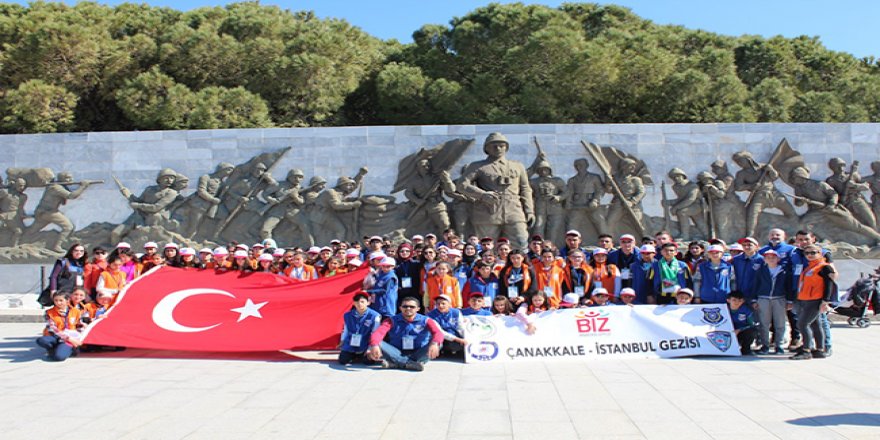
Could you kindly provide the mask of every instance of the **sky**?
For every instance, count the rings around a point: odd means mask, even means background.
[[[875,23],[880,16],[880,2],[872,0],[620,0],[611,2],[594,0],[593,3],[621,5],[630,8],[638,15],[659,24],[673,24],[733,36],[748,34],[754,35],[795,37],[800,35],[817,36],[828,49],[851,53],[857,57],[880,56],[880,27]],[[404,43],[412,42],[411,34],[424,24],[448,24],[453,17],[459,17],[490,2],[465,0],[311,0],[289,1],[268,0],[261,2],[293,10],[313,10],[321,18],[341,18],[381,39],[395,38]],[[148,4],[186,10],[204,6],[221,5],[232,2],[202,0],[146,0]],[[546,0],[530,2],[555,7],[563,2]],[[108,4],[123,3],[116,1],[99,1]]]

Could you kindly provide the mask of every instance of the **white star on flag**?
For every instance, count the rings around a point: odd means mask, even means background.
[[[264,302],[256,304],[248,297],[244,306],[230,310],[234,312],[241,314],[236,322],[240,322],[248,317],[252,316],[258,318],[262,318],[261,313],[258,311],[269,302]]]

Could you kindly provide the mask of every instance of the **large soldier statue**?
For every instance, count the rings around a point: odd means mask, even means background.
[[[561,243],[564,238],[565,216],[564,202],[566,185],[564,180],[553,175],[550,163],[543,154],[540,154],[533,168],[537,176],[530,181],[535,201],[535,222],[531,233],[540,235],[556,243]]]
[[[592,226],[593,232],[597,234],[606,232],[604,227],[605,222],[601,212],[600,203],[601,199],[605,193],[605,184],[600,175],[589,172],[589,163],[587,159],[581,158],[574,161],[574,166],[577,174],[568,180],[565,197],[569,215],[567,229],[574,229],[589,234],[589,227]]]
[[[673,168],[668,172],[668,176],[673,182],[672,190],[677,195],[676,199],[666,201],[673,215],[677,216],[680,232],[680,236],[688,239],[692,237],[690,230],[691,222],[695,226],[699,233],[703,234],[704,226],[704,222],[702,218],[703,210],[700,200],[700,191],[698,185],[688,179],[684,171],[679,168]]]
[[[314,242],[310,226],[310,222],[303,210],[306,201],[305,196],[309,193],[322,190],[324,186],[323,182],[317,181],[318,183],[305,189],[300,186],[304,178],[304,171],[300,169],[293,169],[288,172],[285,182],[279,184],[269,188],[264,193],[264,197],[269,203],[260,232],[261,239],[265,240],[273,238],[273,232],[282,220],[288,220],[293,227],[299,229],[308,245],[312,246]]]
[[[510,239],[513,246],[524,249],[527,243],[529,226],[535,222],[532,194],[524,164],[504,158],[509,149],[509,142],[505,136],[500,133],[491,133],[484,142],[484,151],[487,155],[486,159],[469,164],[462,178],[462,191],[476,200],[471,218],[476,234],[482,237],[498,237],[502,234]]]
[[[321,226],[314,231],[316,242],[321,243],[327,243],[334,239],[345,240],[353,240],[358,232],[355,226],[355,219],[357,215],[357,211],[363,203],[358,197],[350,198],[349,195],[355,192],[361,184],[364,176],[368,171],[367,167],[362,167],[353,179],[345,176],[339,177],[336,186],[320,193],[315,201],[315,208],[312,212],[312,223]]]
[[[191,239],[196,235],[206,219],[225,218],[228,212],[221,202],[221,192],[226,179],[233,173],[234,167],[231,163],[220,162],[213,173],[200,176],[195,193],[190,196],[185,208],[189,212],[185,217],[183,235]],[[219,212],[222,208],[223,212]]]

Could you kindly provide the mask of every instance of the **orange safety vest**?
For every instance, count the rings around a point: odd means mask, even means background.
[[[527,291],[531,285],[531,275],[529,270],[529,266],[523,264],[521,267],[523,278],[523,286],[521,294]],[[498,276],[500,282],[505,283],[505,286],[509,287],[508,282],[510,271],[514,268],[511,266],[501,272]]]
[[[830,265],[823,259],[819,259],[811,263],[803,269],[799,279],[799,286],[797,300],[817,300],[824,298],[825,285],[825,281],[819,273],[825,266]]]
[[[73,307],[68,307],[68,312],[66,316],[61,315],[59,311],[56,307],[54,307],[46,311],[46,315],[47,321],[50,321],[59,331],[70,330],[76,330],[77,325],[79,324],[82,312],[78,309]],[[48,336],[52,334],[47,327],[44,331],[44,336]]]
[[[304,263],[303,268],[302,281],[308,281],[313,280],[318,278],[317,270],[312,266]],[[284,270],[284,274],[290,278],[292,272],[294,268],[293,266],[289,266]]]
[[[462,308],[462,303],[461,292],[458,279],[450,275],[446,275],[442,277],[435,274],[428,277],[427,281],[426,304],[427,310],[433,310],[435,299],[441,294],[445,294],[451,298],[451,306],[454,308]]]
[[[562,291],[562,285],[565,275],[563,270],[554,264],[547,270],[544,269],[543,264],[539,263],[535,266],[536,276],[536,286],[538,290],[544,293],[551,307],[557,307],[561,301]]]
[[[613,264],[606,263],[603,265],[596,265],[593,269],[592,278],[593,276],[593,285],[597,282],[601,283],[602,287],[606,289],[609,295],[609,302],[613,301],[615,297],[615,281],[620,275],[619,269]]]

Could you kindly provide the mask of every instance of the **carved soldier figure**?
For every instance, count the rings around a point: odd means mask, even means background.
[[[560,242],[564,238],[565,218],[565,212],[564,205],[566,184],[563,179],[553,176],[551,165],[542,154],[534,168],[537,175],[530,183],[534,198],[535,214],[536,219],[533,228],[533,234],[538,234],[556,243]]]
[[[502,233],[510,239],[513,246],[522,249],[526,247],[528,236],[528,226],[535,222],[532,194],[526,170],[522,163],[506,159],[506,154],[509,150],[509,142],[505,136],[500,133],[491,133],[485,140],[483,149],[488,158],[469,164],[462,177],[463,192],[476,200],[471,217],[471,221],[477,235],[484,237],[499,237]]]
[[[875,217],[876,218],[880,219],[880,161],[873,161],[870,165],[873,174],[865,177],[861,180],[866,183],[867,183],[872,193],[871,198],[871,203],[872,211]]]
[[[618,168],[617,173],[613,177],[624,198],[622,201],[616,194],[613,198],[609,207],[607,223],[611,228],[615,227],[620,228],[621,223],[630,219],[626,214],[624,204],[629,205],[632,209],[639,222],[643,224],[643,214],[641,202],[646,195],[646,191],[644,183],[641,177],[637,175],[637,162],[629,158],[624,158],[618,164]],[[610,182],[606,183],[606,192],[612,193]]]
[[[673,182],[672,189],[678,198],[666,201],[670,209],[671,213],[677,217],[681,236],[687,239],[693,238],[690,234],[690,224],[693,223],[699,233],[703,233],[703,223],[702,214],[703,210],[700,201],[700,193],[699,188],[696,183],[689,181],[684,171],[679,168],[673,168],[668,172],[668,176]]]
[[[27,201],[27,196],[25,193],[27,186],[25,179],[21,178],[11,178],[8,187],[4,189],[0,189],[0,228],[5,228],[11,232],[11,247],[15,247],[19,245],[20,239],[24,232],[25,228],[23,221],[27,216],[24,211],[24,207]]]
[[[348,198],[360,185],[364,176],[367,172],[366,168],[362,167],[357,175],[353,178],[343,176],[338,178],[336,186],[320,193],[315,201],[315,207],[312,220],[314,224],[322,226],[316,230],[316,240],[320,243],[327,243],[333,239],[348,239],[352,238],[358,232],[352,229],[348,235],[346,224],[351,223],[352,219],[344,219],[343,215],[348,212],[355,211],[364,203],[360,200]]]
[[[40,201],[34,211],[34,222],[27,230],[27,235],[34,235],[45,227],[52,224],[59,226],[61,230],[55,241],[50,247],[54,252],[65,252],[62,244],[73,232],[75,227],[71,220],[60,211],[60,207],[70,200],[77,199],[92,183],[88,181],[82,182],[76,190],[71,191],[69,187],[74,182],[72,174],[68,172],[59,172],[56,181],[47,186]]]
[[[310,223],[303,210],[305,203],[304,197],[306,193],[315,191],[316,187],[324,188],[322,183],[303,190],[300,185],[304,178],[303,170],[293,169],[288,172],[285,182],[269,188],[264,192],[264,196],[269,203],[269,208],[265,215],[260,234],[263,240],[272,238],[273,231],[283,219],[289,220],[295,228],[299,228],[311,246],[314,242],[310,228]]]
[[[472,230],[471,226],[470,215],[476,201],[471,197],[461,191],[462,185],[462,178],[467,167],[465,164],[461,169],[461,174],[458,179],[453,181],[457,191],[451,203],[451,208],[454,225],[455,230],[463,234]]]
[[[810,171],[803,167],[798,167],[791,171],[791,180],[794,185],[795,193],[795,205],[800,206],[807,204],[808,210],[803,219],[808,220],[810,215],[819,217],[820,221],[828,222],[838,228],[867,236],[880,243],[880,234],[862,224],[847,210],[838,206],[839,194],[826,182],[810,179]]]
[[[846,171],[846,163],[842,158],[834,157],[829,160],[828,167],[832,171],[832,175],[826,178],[826,182],[838,193],[841,205],[849,210],[858,221],[874,230],[877,230],[877,220],[867,201],[861,193],[871,188],[868,184],[862,182],[858,173],[855,169],[852,174]]]
[[[587,222],[591,223],[596,233],[604,233],[604,220],[599,207],[600,201],[605,192],[605,185],[598,174],[588,172],[589,162],[584,158],[575,160],[574,164],[577,174],[568,180],[566,190],[566,205],[569,211],[569,215],[567,229],[583,230]]]
[[[417,164],[417,176],[410,183],[404,194],[407,199],[414,205],[410,218],[423,213],[432,222],[438,233],[450,228],[450,221],[445,201],[441,195],[445,194],[453,198],[456,194],[456,188],[448,172],[444,170],[435,173],[428,159],[420,159]]]
[[[739,200],[735,193],[734,187],[735,177],[731,174],[725,160],[716,160],[710,165],[711,173],[715,176],[714,180],[719,181],[725,186],[725,198],[730,201]]]
[[[793,218],[797,216],[793,207],[779,190],[775,186],[773,182],[779,177],[777,171],[768,164],[760,164],[754,160],[750,152],[742,151],[733,155],[733,161],[743,169],[736,173],[734,184],[734,191],[746,191],[752,193],[750,202],[747,206],[746,219],[746,236],[753,236],[761,213],[765,208],[776,208],[782,211],[785,217]]]
[[[257,162],[253,167],[249,175],[241,177],[233,182],[229,182],[229,186],[225,197],[223,203],[227,210],[231,213],[238,205],[243,204],[244,210],[259,214],[263,210],[265,203],[260,198],[260,194],[267,188],[278,184],[267,172],[267,166],[261,162]]]
[[[120,191],[127,200],[134,212],[126,221],[116,227],[111,233],[111,243],[117,243],[136,226],[159,226],[165,224],[169,218],[168,207],[176,198],[178,193],[173,187],[178,174],[170,168],[165,168],[158,173],[156,181],[157,185],[147,187],[139,197],[134,196],[130,190],[124,187],[120,187]]]
[[[234,166],[229,163],[223,162],[218,164],[214,172],[200,176],[195,193],[189,197],[188,210],[188,215],[184,222],[185,228],[183,235],[189,238],[194,237],[205,218],[225,217],[228,213],[220,198],[222,188],[227,178],[234,171]]]
[[[718,178],[708,171],[698,173],[697,182],[703,197],[707,202],[706,209],[711,209],[711,221],[715,224],[710,226],[714,227],[716,238],[722,238],[733,237],[737,235],[733,229],[734,216],[741,211],[741,200],[731,200],[737,198],[729,192],[724,180]]]

